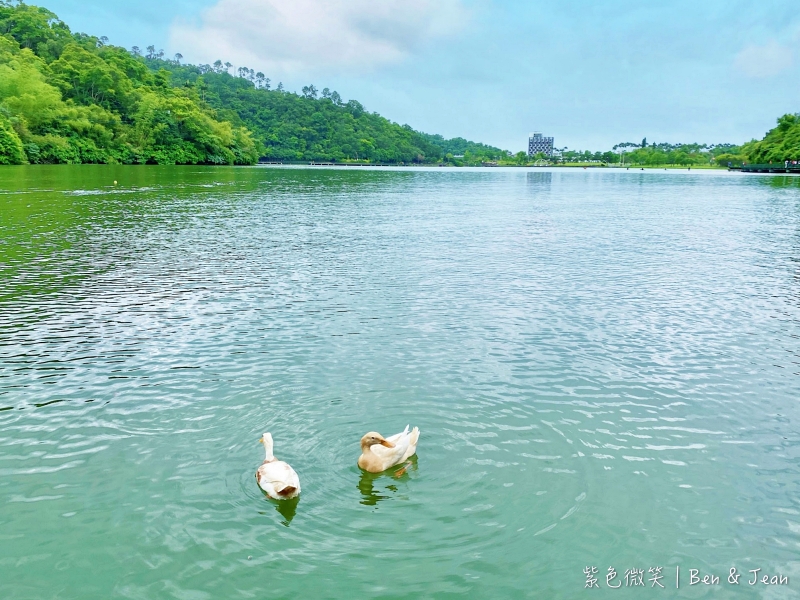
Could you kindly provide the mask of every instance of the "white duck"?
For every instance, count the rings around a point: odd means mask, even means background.
[[[271,499],[282,500],[297,497],[301,492],[299,477],[292,467],[286,463],[275,458],[273,454],[273,440],[270,432],[265,432],[259,442],[264,446],[266,453],[266,458],[255,474],[259,486]]]
[[[358,460],[358,466],[368,472],[379,473],[399,464],[416,453],[416,447],[419,437],[419,429],[415,426],[410,433],[408,424],[403,432],[385,438],[376,432],[369,432],[361,438],[361,447],[362,453]]]

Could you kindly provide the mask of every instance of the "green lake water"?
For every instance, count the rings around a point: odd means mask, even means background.
[[[798,598],[800,591],[800,179],[721,172],[515,169],[334,169],[63,166],[0,169],[0,599],[16,599],[461,598]],[[363,475],[356,466],[360,437],[371,428],[389,436],[409,424],[422,430],[417,457],[403,474]],[[303,482],[300,502],[281,506],[263,497],[253,475],[264,455],[257,439],[271,430],[277,456],[293,465]],[[789,577],[788,585],[748,585],[749,569]],[[690,568],[721,577],[720,585],[689,585]],[[627,569],[643,569],[645,587],[625,587]],[[585,590],[585,567],[597,566],[599,589]],[[648,569],[662,567],[666,589],[651,586]],[[743,576],[738,587],[725,581],[732,566]]]

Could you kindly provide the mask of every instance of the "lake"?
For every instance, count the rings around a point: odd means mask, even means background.
[[[235,168],[54,166],[1,168],[0,176],[0,597],[5,599],[468,598],[686,597],[797,598],[800,586],[800,179],[713,171],[518,169]],[[391,435],[408,424],[422,429],[418,455],[404,471],[370,476],[356,468],[360,436],[372,429]],[[253,478],[264,452],[257,439],[272,431],[276,455],[298,470],[303,490],[299,502],[278,504],[264,497]],[[748,585],[752,570],[788,577],[788,585]],[[690,585],[690,570],[721,577],[717,585]],[[595,566],[599,589],[586,590],[587,576]],[[731,567],[743,576],[738,586],[727,582]]]

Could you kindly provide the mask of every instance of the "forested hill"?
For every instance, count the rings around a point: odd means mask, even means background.
[[[0,164],[43,163],[253,164],[259,157],[283,161],[325,161],[364,160],[394,163],[428,163],[446,159],[455,147],[469,149],[473,160],[494,158],[506,154],[498,148],[422,134],[369,112],[357,101],[344,102],[336,92],[318,94],[314,86],[305,87],[301,96],[281,89],[270,89],[267,77],[242,67],[234,77],[220,60],[213,66],[182,65],[180,55],[169,61],[151,47],[147,54],[107,44],[107,39],[74,32],[46,8],[0,0]]]
[[[213,109],[198,101],[194,91],[171,87],[167,72],[152,72],[143,61],[122,48],[106,45],[104,39],[74,33],[51,12],[39,7],[0,1],[0,163],[124,163],[195,164],[199,163],[250,164],[258,159],[258,144],[247,129],[220,118]]]
[[[172,85],[193,91],[204,103],[213,108],[223,117],[248,128],[263,145],[263,155],[267,160],[286,161],[370,161],[386,163],[423,163],[447,160],[448,156],[469,154],[474,161],[489,160],[508,156],[502,149],[457,138],[448,140],[439,135],[419,133],[407,125],[400,125],[367,110],[356,100],[344,101],[338,93],[325,88],[320,91],[313,84],[303,87],[301,94],[286,92],[280,83],[272,90],[270,78],[242,66],[232,74],[230,65],[218,61],[213,65],[183,65],[177,60],[164,60],[150,46],[144,60],[151,70],[170,72]]]

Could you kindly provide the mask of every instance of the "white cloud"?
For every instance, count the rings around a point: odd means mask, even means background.
[[[453,34],[463,27],[470,15],[462,0],[220,0],[217,4],[203,12],[199,25],[178,20],[170,30],[170,46],[195,61],[210,62],[219,59],[268,71],[269,75],[325,71],[364,71],[379,65],[400,61],[431,40]]]
[[[780,44],[774,40],[764,45],[749,45],[744,48],[736,55],[734,63],[737,69],[749,77],[758,78],[767,78],[777,75],[793,65],[793,53],[791,48]]]

